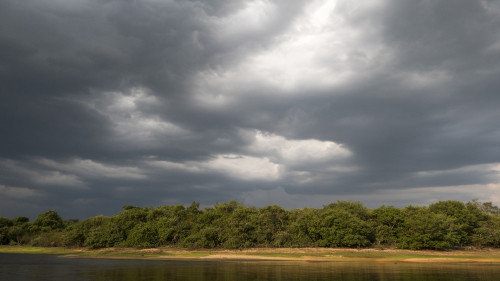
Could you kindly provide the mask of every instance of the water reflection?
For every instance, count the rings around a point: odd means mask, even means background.
[[[413,281],[463,281],[467,280],[482,281],[498,280],[500,273],[500,266],[496,264],[450,263],[404,263],[398,262],[384,263],[370,262],[366,263],[352,262],[287,262],[275,261],[271,262],[255,261],[240,262],[232,261],[171,261],[117,260],[68,258],[60,258],[55,256],[37,255],[0,254],[0,280],[49,280],[53,281],[62,280],[104,280],[108,281],[119,280],[131,281],[144,280],[269,280],[319,280],[356,281],[360,280],[381,281],[392,281],[396,280]]]

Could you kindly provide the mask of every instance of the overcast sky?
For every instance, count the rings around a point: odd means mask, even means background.
[[[367,207],[425,205],[441,200],[469,201],[475,198],[500,204],[500,1],[492,0],[318,0],[232,1],[220,0],[80,0],[0,0],[0,217],[30,216],[53,209],[66,218],[117,214],[123,205],[154,206],[200,202],[203,207],[234,199],[250,206],[280,205],[287,208],[317,207],[339,200],[362,201]]]

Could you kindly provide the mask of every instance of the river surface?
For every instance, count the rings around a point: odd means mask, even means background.
[[[466,281],[496,281],[500,280],[500,264],[496,263],[416,263],[394,262],[295,262],[273,261],[162,261],[140,260],[123,260],[59,257],[52,255],[9,254],[0,254],[0,280],[11,281],[49,280],[54,281],[64,280],[73,281],[88,280],[119,281],[166,280],[208,280],[212,281],[223,280],[294,280],[373,281],[381,280],[393,281],[397,280],[414,281]]]

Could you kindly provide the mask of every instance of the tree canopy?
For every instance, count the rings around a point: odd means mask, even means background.
[[[0,244],[46,246],[86,247],[93,248],[120,247],[136,247],[145,248],[163,246],[172,246],[198,248],[299,247],[389,247],[409,249],[447,249],[467,246],[482,247],[500,247],[500,219],[498,208],[490,202],[482,203],[474,200],[467,203],[456,201],[441,201],[427,206],[398,208],[384,205],[376,209],[369,209],[359,202],[340,201],[329,204],[320,209],[308,208],[288,210],[276,205],[268,206],[262,208],[248,207],[236,201],[219,203],[211,207],[200,209],[199,203],[194,202],[187,207],[183,205],[151,207],[124,206],[122,211],[114,216],[96,216],[79,221],[74,219],[64,221],[58,213],[53,210],[42,213],[31,223],[27,217],[19,217],[12,219],[0,217]]]

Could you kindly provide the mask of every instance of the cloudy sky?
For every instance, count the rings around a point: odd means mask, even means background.
[[[280,205],[287,208],[316,207],[339,200],[362,201],[367,207],[423,205],[442,200],[479,200],[500,203],[500,2],[495,0],[273,0],[140,0],[0,0],[0,217],[35,216],[44,211],[55,209],[65,218],[117,214],[123,205],[154,206],[200,202],[203,207],[234,199],[250,206]]]

